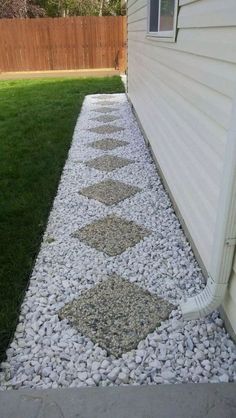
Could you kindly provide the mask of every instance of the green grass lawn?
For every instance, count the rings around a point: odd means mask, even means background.
[[[0,241],[1,245],[0,254],[0,360],[4,358],[5,351],[13,335],[17,322],[20,307],[40,244],[52,203],[56,193],[61,173],[71,141],[75,123],[85,95],[99,93],[115,93],[124,91],[120,76],[111,78],[83,79],[49,79],[6,81],[0,82]]]

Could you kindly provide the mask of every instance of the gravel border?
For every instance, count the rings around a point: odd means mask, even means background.
[[[155,165],[146,146],[125,94],[104,95],[104,101],[113,99],[112,114],[119,117],[111,126],[122,126],[125,130],[112,134],[112,138],[127,141],[128,145],[108,151],[98,150],[88,145],[107,136],[88,131],[88,129],[101,126],[101,122],[90,120],[98,115],[97,109],[101,108],[101,100],[95,95],[86,97],[74,133],[73,140],[41,247],[22,306],[20,317],[13,341],[7,351],[7,361],[2,363],[0,377],[1,389],[24,388],[46,388],[92,386],[98,385],[105,386],[127,384],[183,383],[188,382],[226,382],[236,380],[236,347],[226,332],[217,311],[202,320],[184,322],[178,309],[172,311],[170,319],[165,321],[133,350],[117,359],[79,333],[65,320],[59,321],[58,311],[87,289],[91,288],[109,274],[116,274],[165,299],[176,305],[182,297],[192,296],[204,288],[204,279],[157,173]],[[151,234],[132,248],[115,257],[111,257],[88,246],[72,236],[75,231],[109,214],[113,214],[137,223],[150,230]],[[113,207],[108,207],[79,193],[81,189],[105,179],[118,180],[143,190]],[[134,163],[108,173],[87,167],[84,162],[106,154],[134,160]]]

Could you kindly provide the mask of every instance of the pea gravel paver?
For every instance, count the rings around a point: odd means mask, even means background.
[[[121,127],[117,127],[112,125],[104,125],[96,127],[92,128],[89,128],[89,131],[98,134],[109,134],[107,135],[114,133],[120,132],[125,129]]]
[[[104,156],[108,152],[88,146],[102,136],[85,130],[101,124],[90,119],[98,114],[93,109],[100,104],[97,95],[86,96],[75,130],[71,147],[41,246],[23,303],[14,337],[7,351],[7,359],[1,364],[0,389],[39,389],[93,386],[134,385],[150,385],[168,383],[196,383],[233,382],[236,378],[236,352],[235,345],[225,330],[224,324],[217,311],[200,320],[184,322],[178,307],[181,298],[193,296],[205,286],[204,278],[181,228],[168,196],[163,187],[148,149],[146,145],[125,94],[106,95],[106,100],[113,98],[118,104],[108,107],[121,120],[113,121],[114,126],[124,126],[124,131],[115,133],[115,140],[128,142],[124,145],[109,151],[109,156],[128,160],[133,162],[113,171],[93,170],[84,163]],[[66,319],[59,320],[58,312],[83,294],[114,274],[175,305],[168,318],[138,343],[137,347],[116,358],[72,326]],[[110,215],[133,222],[146,230],[151,231],[149,235],[119,255],[111,257],[71,236],[74,232]],[[108,179],[123,182],[141,189],[139,193],[111,207],[92,199],[87,199],[78,192],[84,188]],[[105,114],[111,113],[102,107]]]
[[[94,96],[94,100],[107,100],[111,101],[116,100],[116,97],[118,96],[114,95],[108,95],[104,94],[102,95],[98,95]]]
[[[129,160],[125,158],[121,158],[117,156],[109,155],[103,155],[105,156],[98,157],[94,159],[86,161],[85,163],[88,167],[103,171],[109,172],[126,166],[133,162],[132,160]]]
[[[116,116],[112,115],[102,115],[95,118],[90,119],[92,120],[105,123],[111,122],[115,120],[119,120],[120,118]]]
[[[72,236],[79,239],[99,251],[103,251],[110,256],[116,256],[133,246],[150,234],[148,230],[131,221],[112,215],[108,215],[107,217],[98,220],[73,233]]]
[[[104,106],[102,107],[94,108],[90,109],[93,111],[91,112],[106,113],[104,114],[109,113],[119,110],[118,109],[120,108],[116,107],[108,107]]]
[[[84,293],[77,299],[68,304],[60,311],[59,316],[66,319],[83,334],[91,339],[96,344],[106,349],[108,353],[118,357],[124,353],[137,347],[138,343],[157,327],[163,320],[167,319],[174,306],[168,302],[142,289],[137,285],[116,276],[112,276],[107,278],[101,283]]]
[[[127,145],[128,143],[127,141],[123,141],[110,138],[106,138],[108,139],[105,139],[94,141],[88,145],[96,149],[105,150],[103,151],[113,150],[119,147]]]
[[[113,101],[103,100],[105,101],[101,101],[98,103],[94,103],[95,105],[104,106],[109,106],[118,105],[118,102],[117,101]]]
[[[141,189],[121,182],[112,180],[113,179],[108,179],[85,188],[81,189],[80,193],[85,196],[91,199],[94,199],[109,206],[119,203],[125,199],[130,197],[141,191]]]

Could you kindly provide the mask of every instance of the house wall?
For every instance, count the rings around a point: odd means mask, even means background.
[[[235,324],[236,320],[236,253],[235,251],[234,261],[230,279],[228,288],[223,306],[223,314],[226,318],[230,327],[229,331],[236,341],[236,328]]]
[[[204,266],[209,274],[211,274],[215,234],[220,207],[222,180],[228,131],[230,124],[232,105],[236,90],[236,0],[179,0],[179,6],[177,38],[175,43],[166,42],[147,36],[147,0],[128,0],[128,94],[150,143],[166,182]],[[227,299],[230,295],[230,302],[225,301],[224,308],[236,332],[236,267],[232,275]]]

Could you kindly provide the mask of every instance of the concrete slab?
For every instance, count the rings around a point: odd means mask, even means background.
[[[94,77],[107,77],[117,75],[121,73],[117,70],[109,68],[103,68],[101,69],[92,69],[70,70],[64,70],[42,71],[38,71],[16,72],[0,72],[0,80],[12,80],[23,79],[44,78],[62,78],[66,77],[70,78],[71,77],[75,78]]]
[[[147,386],[133,386],[106,388],[92,388],[49,390],[24,390],[0,392],[0,418],[122,418],[236,418],[236,384],[230,383],[228,384],[198,384]]]

